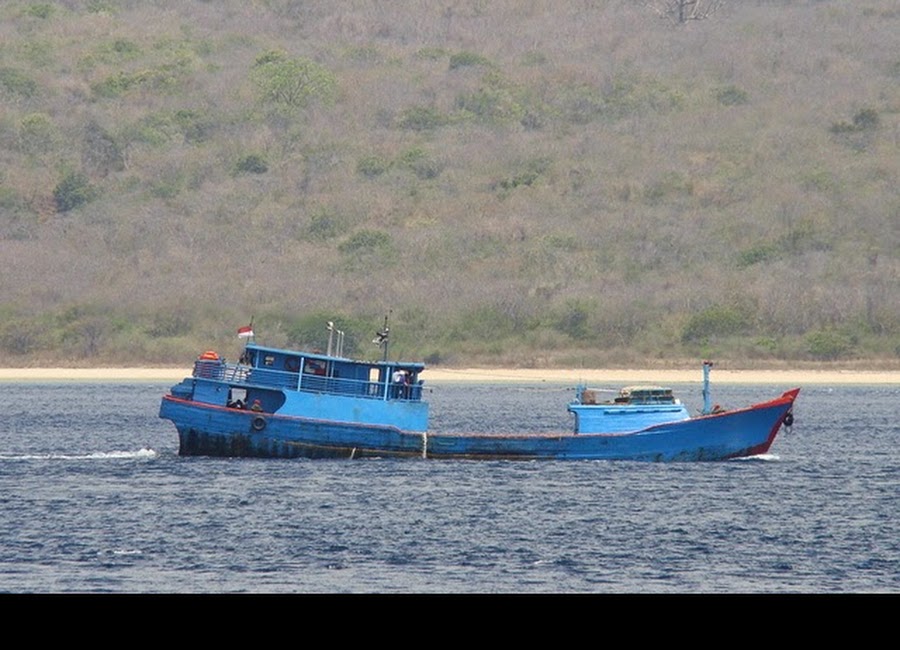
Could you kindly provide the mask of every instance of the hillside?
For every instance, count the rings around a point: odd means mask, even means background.
[[[709,356],[758,364],[830,361],[887,366],[900,360],[900,14],[895,0],[764,0],[727,3],[707,19],[676,25],[635,1],[466,0],[437,2],[184,0],[10,0],[0,5],[0,342],[6,365],[182,363],[209,346],[234,354],[236,328],[252,319],[261,342],[325,347],[328,319],[347,333],[345,351],[378,354],[370,339],[389,313],[393,354],[444,363],[530,366],[663,364]]]

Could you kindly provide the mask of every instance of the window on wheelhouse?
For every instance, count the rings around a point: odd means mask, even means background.
[[[235,387],[229,389],[229,396],[226,404],[228,408],[233,408],[242,409],[246,408],[247,393],[246,389]]]
[[[382,378],[383,374],[381,369],[377,367],[370,367],[368,373],[367,394],[371,396],[384,396],[384,383]]]

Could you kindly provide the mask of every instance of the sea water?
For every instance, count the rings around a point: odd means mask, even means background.
[[[1,383],[5,415],[0,431],[0,591],[16,593],[862,593],[900,593],[900,467],[898,413],[900,386],[807,386],[801,391],[791,431],[781,433],[767,456],[726,462],[660,464],[600,461],[255,460],[179,457],[175,426],[157,417],[165,383]],[[552,431],[572,428],[565,406],[574,394],[572,385],[501,385],[433,385],[428,392],[434,430]],[[713,400],[728,408],[774,397],[793,386],[713,386]],[[699,385],[674,386],[693,412],[703,406]]]

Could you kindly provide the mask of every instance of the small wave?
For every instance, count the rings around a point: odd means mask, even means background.
[[[735,460],[747,462],[747,461],[768,462],[773,462],[780,461],[780,457],[776,454],[770,453],[762,454],[734,459]]]
[[[157,458],[159,453],[149,448],[142,448],[142,449],[135,451],[96,452],[88,455],[87,458]]]
[[[22,454],[18,455],[0,454],[0,460],[95,460],[118,459],[153,459],[157,458],[159,454],[155,450],[148,448],[143,448],[136,451],[93,452],[82,454],[60,454],[56,453],[40,454]]]

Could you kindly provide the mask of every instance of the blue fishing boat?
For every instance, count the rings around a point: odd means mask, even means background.
[[[327,353],[283,349],[254,344],[251,331],[239,363],[227,363],[211,350],[195,360],[193,372],[162,397],[159,416],[173,422],[179,435],[179,454],[185,456],[312,458],[400,457],[434,459],[582,459],[657,461],[718,461],[767,453],[781,428],[793,424],[793,405],[801,389],[792,389],[768,401],[737,409],[723,410],[709,405],[709,363],[704,363],[704,410],[693,417],[668,388],[655,386],[628,387],[609,400],[598,400],[598,390],[580,386],[568,408],[576,420],[572,430],[553,433],[506,434],[457,432],[429,432],[429,405],[423,398],[423,363],[387,360],[387,326],[376,340],[385,346],[384,359],[372,361],[346,358],[330,344],[334,326],[329,322],[329,348]],[[247,337],[249,328],[240,329],[239,334]]]

